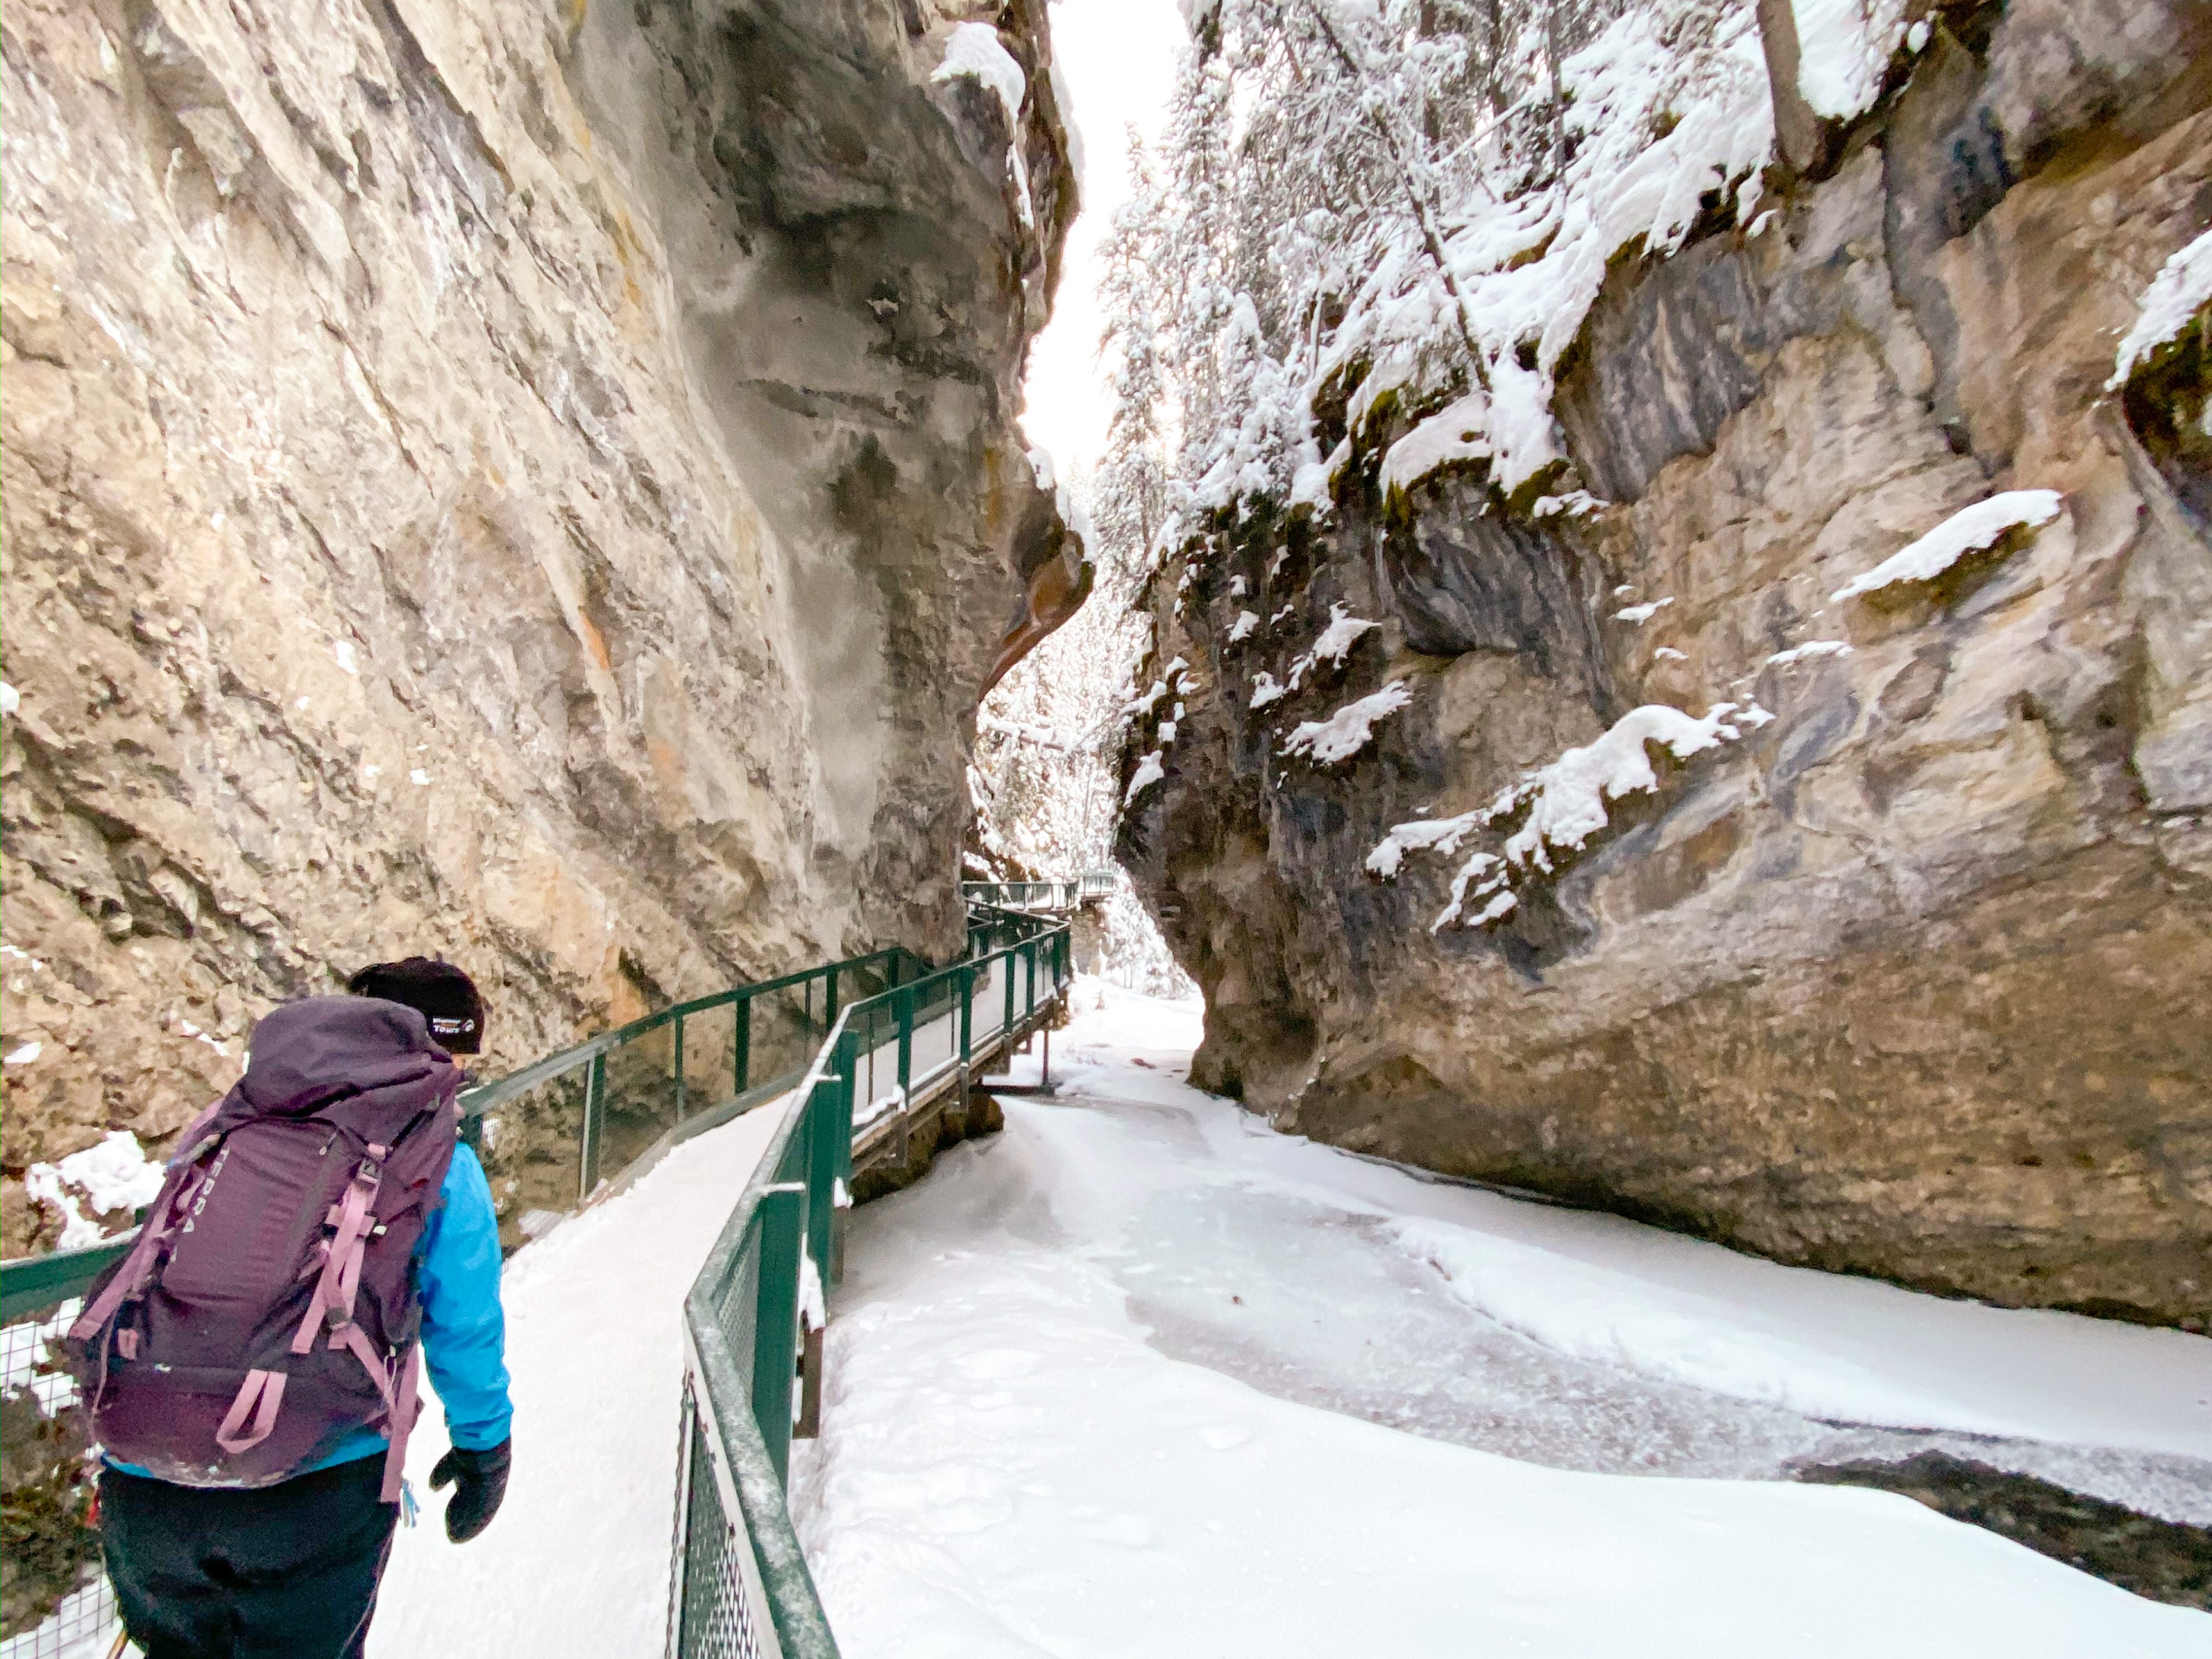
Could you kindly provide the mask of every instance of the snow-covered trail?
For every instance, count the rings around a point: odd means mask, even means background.
[[[2212,1508],[2197,1461],[2212,1453],[2212,1343],[2063,1316],[2002,1311],[1771,1265],[1653,1230],[1439,1183],[1280,1135],[1181,1084],[1196,1014],[1110,992],[1056,1043],[1055,1078],[1087,1098],[1008,1102],[1005,1133],[957,1150],[918,1188],[857,1212],[831,1329],[824,1439],[796,1449],[793,1512],[847,1655],[1532,1653],[2144,1655],[2212,1651],[2212,1617],[2145,1601],[1894,1495],[1766,1480],[1657,1479],[1593,1470],[1766,1475],[1835,1434],[1813,1416],[2045,1440],[2148,1508]]]
[[[652,1659],[664,1651],[683,1364],[682,1300],[782,1115],[778,1102],[684,1144],[625,1193],[568,1220],[513,1257],[501,1284],[515,1412],[514,1474],[501,1513],[477,1540],[457,1547],[445,1538],[441,1518],[447,1495],[428,1492],[428,1472],[448,1444],[439,1411],[427,1409],[409,1447],[409,1476],[424,1506],[419,1525],[400,1531],[374,1619],[370,1650],[383,1659],[445,1659],[446,1656],[532,1656],[533,1659]]]

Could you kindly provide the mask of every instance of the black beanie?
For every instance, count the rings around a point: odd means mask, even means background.
[[[416,956],[397,963],[372,964],[354,975],[347,986],[351,994],[396,1002],[420,1012],[426,1019],[432,1039],[452,1054],[479,1054],[486,1024],[483,1003],[472,981],[459,968],[441,960]]]

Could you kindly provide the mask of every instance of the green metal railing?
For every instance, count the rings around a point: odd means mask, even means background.
[[[1022,911],[1067,911],[1086,901],[1107,896],[1114,891],[1115,878],[1111,870],[1089,872],[1073,878],[1022,883],[963,882],[962,893],[971,902]]]
[[[785,1487],[794,1425],[819,1413],[821,1286],[840,1276],[836,1216],[853,1176],[856,1124],[877,1076],[902,1120],[915,1093],[951,1078],[963,1087],[976,1054],[1007,1046],[1060,997],[1071,971],[1068,927],[1000,910],[977,915],[969,959],[843,1007],[686,1299],[684,1407],[672,1571],[668,1650],[672,1659],[748,1659],[767,1655],[832,1659],[837,1651],[788,1516]]]
[[[1041,916],[970,902],[968,957],[943,969],[896,947],[671,1006],[543,1059],[462,1095],[463,1131],[496,1180],[565,1212],[641,1173],[673,1146],[767,1101],[791,1095],[793,1102],[686,1300],[686,1401],[670,1626],[672,1655],[835,1654],[783,1504],[803,1302],[818,1307],[823,1281],[836,1278],[835,1212],[851,1183],[856,1110],[867,1126],[895,1115],[902,1137],[910,1101],[1034,1024],[1061,993],[1073,969],[1068,927]],[[0,1264],[0,1322],[43,1346],[28,1319],[64,1309],[131,1246],[128,1234],[93,1247]],[[25,1659],[46,1649],[26,1634],[0,1644],[0,1659]],[[817,1321],[810,1389],[820,1384]],[[106,1597],[87,1617],[113,1619]]]

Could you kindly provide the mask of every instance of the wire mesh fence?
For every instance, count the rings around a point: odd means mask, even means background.
[[[72,1297],[22,1316],[0,1330],[0,1437],[5,1438],[7,1470],[4,1553],[0,1553],[0,1659],[103,1659],[118,1628],[118,1613],[100,1562],[100,1543],[93,1516],[97,1468],[85,1412],[74,1382],[58,1364],[52,1346],[78,1314],[82,1300]]]
[[[685,1390],[682,1480],[677,1508],[678,1569],[672,1581],[670,1651],[709,1659],[762,1659],[779,1652],[749,1540],[711,1455],[712,1431],[703,1423],[691,1389]]]

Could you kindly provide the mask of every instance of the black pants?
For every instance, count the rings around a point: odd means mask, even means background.
[[[394,1532],[398,1507],[380,1502],[384,1459],[373,1455],[254,1490],[190,1488],[105,1469],[100,1480],[100,1509],[106,1564],[131,1640],[151,1659],[359,1659]]]

